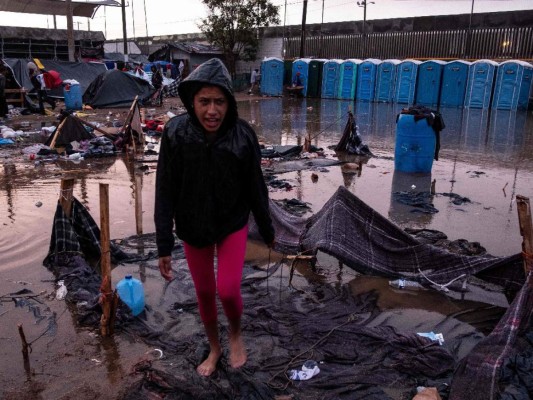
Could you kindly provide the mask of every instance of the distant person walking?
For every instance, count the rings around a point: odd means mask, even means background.
[[[259,71],[257,68],[252,71],[250,81],[251,84],[248,94],[252,94],[252,93],[256,86],[258,86],[259,75]]]

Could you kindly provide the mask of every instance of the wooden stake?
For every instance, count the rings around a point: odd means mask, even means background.
[[[529,198],[519,195],[516,196],[520,231],[521,236],[523,237],[522,248],[522,252],[524,263],[525,276],[533,270],[533,237],[532,218]]]
[[[49,147],[52,149],[56,148],[55,147],[55,144],[63,126],[65,123],[67,118],[64,118],[63,120],[57,128],[56,129],[53,138]]]
[[[67,179],[62,179],[61,181],[60,194],[59,201],[61,205],[66,216],[69,218],[71,217],[72,206],[73,200],[73,189],[75,180],[71,178]]]
[[[141,235],[143,233],[142,214],[142,175],[139,173],[135,173],[135,209],[136,229],[137,235]]]
[[[100,229],[101,233],[100,237],[101,245],[101,271],[102,275],[101,296],[101,304],[103,312],[101,319],[101,323],[100,328],[102,336],[108,336],[111,334],[109,323],[111,319],[112,299],[111,270],[110,245],[109,212],[109,184],[99,184],[100,194]]]
[[[18,324],[18,329],[22,344],[22,351],[23,357],[25,362],[29,362],[29,352],[28,350],[29,346],[26,340],[25,335],[22,324]]]

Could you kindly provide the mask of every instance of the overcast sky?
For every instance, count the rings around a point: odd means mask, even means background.
[[[127,0],[126,16],[128,37],[135,37],[199,32],[198,24],[206,15],[206,9],[201,0],[180,0],[176,1],[160,0]],[[520,10],[533,10],[533,0],[374,0],[367,3],[367,19],[382,19],[400,17],[470,13],[473,2],[475,13]],[[363,8],[357,6],[357,0],[308,0],[307,23],[363,20]],[[108,39],[122,38],[122,19],[120,7],[99,7],[93,19],[75,18],[73,29],[98,31],[102,31]],[[53,28],[53,16],[0,12],[0,26],[19,26]],[[293,25],[301,24],[303,4],[303,0],[270,0],[275,5],[279,7],[280,24]],[[66,18],[59,15],[56,19],[58,28],[66,30]]]

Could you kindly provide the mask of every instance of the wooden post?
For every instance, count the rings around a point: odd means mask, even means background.
[[[110,328],[109,323],[111,319],[112,300],[111,269],[110,246],[109,211],[109,184],[99,184],[100,198],[100,229],[101,233],[100,237],[101,245],[101,267],[102,279],[100,303],[101,303],[103,313],[102,313],[100,329],[102,336],[109,336],[112,330]]]
[[[525,276],[533,270],[533,238],[532,217],[529,198],[519,195],[516,196],[517,204],[517,208],[519,221],[520,233],[523,238],[522,247],[522,252],[524,263]]]
[[[135,177],[135,209],[136,229],[137,235],[141,235],[143,233],[142,214],[142,175],[139,173],[134,173]]]
[[[73,198],[73,188],[75,180],[71,178],[67,179],[62,179],[61,181],[60,194],[59,201],[61,205],[66,216],[70,219],[71,215]]]
[[[18,324],[18,329],[22,344],[22,351],[24,360],[27,361],[29,360],[29,355],[28,348],[29,346],[26,340],[25,335],[22,324]]]

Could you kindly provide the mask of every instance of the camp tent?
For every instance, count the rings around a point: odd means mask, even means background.
[[[109,70],[99,75],[91,84],[83,94],[83,102],[95,108],[118,107],[129,107],[137,95],[141,103],[150,98],[154,91],[153,87],[145,80],[124,72],[116,70]]]
[[[80,84],[80,88],[82,92],[101,74],[107,70],[105,63],[95,62],[74,62],[47,60],[40,60],[46,70],[53,70],[58,72],[62,80],[70,79],[75,80]],[[28,72],[27,64],[29,60],[21,59],[8,58],[1,60],[12,70],[13,75],[19,86],[28,89],[33,89]],[[54,97],[63,97],[63,89],[60,87],[48,93]]]

